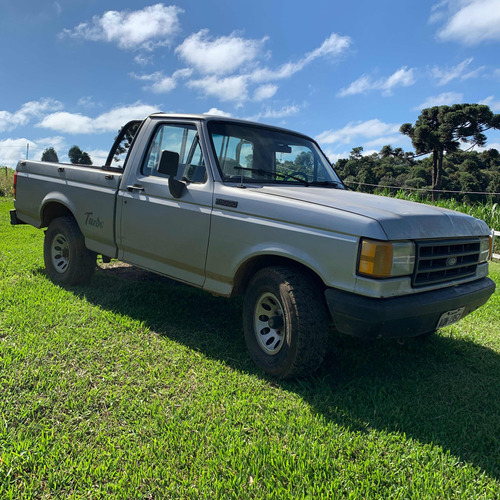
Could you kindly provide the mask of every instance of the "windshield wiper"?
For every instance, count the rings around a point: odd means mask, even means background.
[[[288,174],[283,174],[276,172],[272,172],[262,169],[258,169],[239,166],[233,166],[234,170],[248,171],[262,175],[266,175],[274,178],[278,177],[284,179],[292,179],[302,183],[306,186],[308,186],[311,184],[307,180]]]
[[[324,180],[326,181],[313,181],[309,184],[315,186],[330,186],[336,188],[344,188],[343,184],[341,182],[329,180]]]

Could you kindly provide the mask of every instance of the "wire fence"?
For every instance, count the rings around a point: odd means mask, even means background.
[[[400,191],[407,191],[431,193],[433,192],[442,193],[458,194],[463,195],[477,195],[496,196],[500,196],[500,193],[496,192],[467,191],[453,190],[438,190],[430,188],[417,188],[398,186],[394,186],[374,184],[356,182],[352,181],[344,181],[345,184],[350,185],[355,185],[371,187],[375,189],[383,190],[386,189]]]
[[[495,241],[496,237],[500,237],[500,231],[492,230],[493,244],[493,249],[495,246]],[[492,253],[492,259],[495,260],[500,260],[500,254]]]

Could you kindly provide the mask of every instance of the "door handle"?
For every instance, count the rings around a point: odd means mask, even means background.
[[[133,185],[129,185],[128,184],[127,189],[129,192],[134,191],[144,191],[144,187],[141,185],[135,184]]]

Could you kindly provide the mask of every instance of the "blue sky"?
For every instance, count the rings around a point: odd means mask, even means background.
[[[28,142],[30,159],[39,159],[44,148],[54,146],[61,161],[67,161],[67,152],[75,143],[90,154],[96,164],[102,164],[118,128],[130,119],[142,118],[155,111],[222,114],[283,126],[314,136],[332,161],[347,156],[353,147],[362,146],[367,153],[380,150],[385,143],[411,151],[411,142],[397,131],[403,122],[414,122],[423,107],[461,102],[482,102],[500,113],[500,0],[364,1],[193,0],[158,3],[141,0],[0,0],[0,164],[14,167],[18,159],[25,158]],[[488,133],[488,147],[500,148],[500,132]]]

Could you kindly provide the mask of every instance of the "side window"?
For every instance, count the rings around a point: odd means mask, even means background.
[[[176,179],[181,180],[198,183],[204,183],[207,179],[206,167],[200,145],[196,127],[192,125],[183,125],[163,124],[158,127],[156,131],[141,169],[142,174],[148,176],[156,176],[165,177],[157,171],[162,151],[167,150],[175,152],[179,154],[179,166]]]
[[[213,134],[212,138],[221,170],[224,178],[238,177],[242,175],[242,169],[251,169],[253,166],[253,160],[254,146],[251,142],[241,138],[236,137]]]

